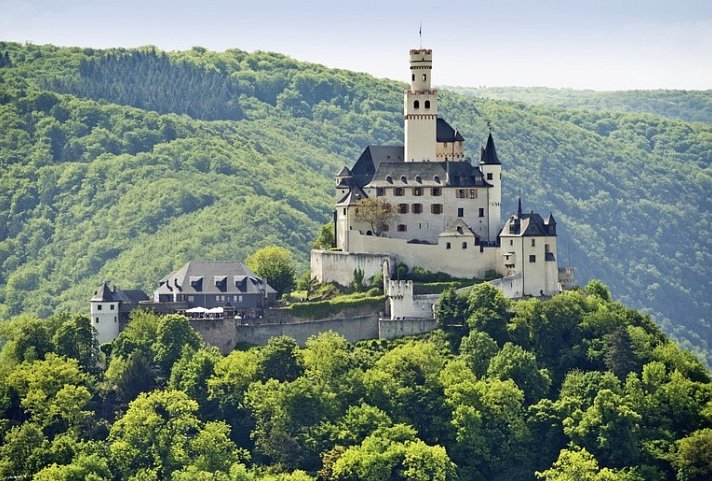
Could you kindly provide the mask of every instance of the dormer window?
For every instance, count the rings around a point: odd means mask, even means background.
[[[387,175],[386,177],[386,181],[390,183],[394,182],[393,181],[393,180],[391,175]]]
[[[203,276],[191,276],[190,279],[190,283],[192,288],[197,291],[202,291]]]
[[[407,183],[407,179],[405,175],[402,175],[400,179],[402,183]]]
[[[416,175],[415,179],[417,183],[422,183],[421,177],[420,175]]]
[[[439,176],[435,175],[437,176],[434,176],[434,180],[436,183],[440,183],[440,179]]]

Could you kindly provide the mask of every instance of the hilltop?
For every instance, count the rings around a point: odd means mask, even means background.
[[[0,43],[0,170],[0,316],[7,318],[24,311],[48,315],[59,309],[85,311],[88,294],[105,278],[150,291],[159,277],[190,259],[244,258],[259,247],[278,243],[293,250],[306,270],[307,251],[321,224],[329,219],[333,203],[333,176],[344,165],[350,165],[366,144],[397,144],[402,136],[402,84],[297,61],[278,54],[233,50],[217,53],[198,48],[184,52],[161,52],[154,48],[101,50]],[[703,110],[695,117],[697,92],[677,92],[673,98],[651,92],[650,97],[678,105],[663,112],[639,105],[629,113],[575,109],[568,105],[488,99],[441,91],[440,110],[468,141],[473,159],[491,123],[505,174],[503,215],[514,211],[518,191],[529,193],[525,204],[535,207],[551,205],[561,225],[560,249],[562,261],[576,266],[579,280],[604,279],[617,299],[651,313],[668,333],[709,356],[712,334],[709,295],[712,290],[710,230],[712,131]],[[625,98],[635,108],[635,93]]]

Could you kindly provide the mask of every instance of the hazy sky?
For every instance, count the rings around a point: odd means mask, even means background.
[[[400,80],[407,80],[407,49],[419,46],[418,27],[422,21],[422,46],[434,49],[434,83],[467,86],[538,86],[588,88],[599,90],[669,88],[692,89],[712,89],[712,0],[522,0],[368,1],[190,0],[0,0],[0,40],[71,46],[118,47],[153,45],[166,50],[183,50],[196,45],[219,51],[230,49],[278,51],[294,58]]]

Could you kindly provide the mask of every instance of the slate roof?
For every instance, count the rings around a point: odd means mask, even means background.
[[[369,197],[358,185],[354,185],[344,197],[337,202],[336,206],[349,206],[356,205],[360,200]]]
[[[498,158],[493,138],[491,132],[488,137],[486,145],[481,151],[481,163],[488,164],[497,164],[502,165]]]
[[[95,291],[93,297],[89,300],[92,302],[114,302],[137,303],[141,301],[149,300],[149,298],[142,290],[121,290],[115,287],[111,288],[109,285],[108,281],[104,281],[100,287],[100,288]]]
[[[449,123],[443,119],[438,117],[436,125],[436,134],[437,142],[445,142],[462,141],[466,141],[459,132],[449,125]]]
[[[277,293],[274,289],[259,278],[240,261],[190,261],[178,270],[169,274],[162,279],[156,293],[161,294],[171,294],[176,291],[181,294],[212,294],[216,295],[223,294],[264,294],[265,286],[268,294]]]
[[[547,224],[539,214],[532,212],[525,214],[519,212],[513,215],[506,221],[500,235],[527,237],[552,236],[556,236],[555,225]]]
[[[368,185],[372,187],[403,187],[407,186],[416,187],[420,186],[431,187],[491,187],[485,180],[479,167],[472,166],[469,162],[449,162],[380,162]]]
[[[353,182],[360,187],[362,187],[368,184],[379,166],[383,162],[403,162],[404,154],[404,146],[367,146],[351,170]]]

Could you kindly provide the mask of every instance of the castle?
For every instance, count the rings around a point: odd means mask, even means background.
[[[483,278],[495,271],[500,277],[492,282],[503,290],[509,298],[552,295],[562,290],[557,263],[557,241],[556,222],[552,215],[543,218],[534,212],[523,213],[520,198],[517,212],[508,217],[501,228],[502,167],[491,132],[480,152],[479,164],[475,165],[465,156],[464,139],[461,134],[438,115],[437,91],[431,87],[432,49],[410,49],[410,85],[404,94],[404,146],[367,146],[351,169],[344,167],[336,177],[337,199],[334,212],[335,250],[311,250],[311,277],[321,281],[348,285],[358,269],[367,280],[382,271],[391,305],[391,318],[432,317],[432,311],[423,306],[429,301],[412,293],[412,283],[391,280],[398,263],[460,278]],[[570,282],[571,269],[561,269],[562,281]]]
[[[491,132],[480,152],[480,160],[476,166],[466,157],[463,136],[438,115],[437,92],[431,87],[432,51],[423,48],[410,50],[411,83],[404,95],[404,146],[367,146],[351,169],[345,167],[336,175],[336,201],[334,215],[334,250],[311,250],[311,278],[349,286],[358,270],[366,280],[382,272],[388,303],[384,312],[341,312],[334,318],[305,321],[273,307],[276,303],[276,291],[239,262],[190,262],[161,279],[151,301],[143,292],[113,289],[105,282],[91,298],[91,318],[100,343],[115,340],[133,309],[147,309],[157,312],[186,314],[205,340],[227,353],[238,343],[263,343],[272,336],[287,334],[303,344],[309,336],[332,328],[351,341],[375,338],[389,338],[426,332],[435,327],[434,308],[440,297],[436,294],[417,294],[412,282],[391,279],[400,264],[469,279],[500,276],[492,281],[510,298],[552,295],[573,284],[573,268],[557,268],[557,225],[552,215],[543,218],[534,212],[524,213],[520,198],[517,211],[501,223],[502,167]]]

